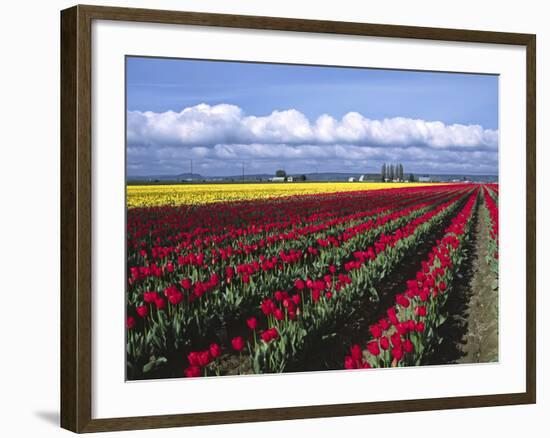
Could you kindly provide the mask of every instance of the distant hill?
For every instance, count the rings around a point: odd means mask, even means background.
[[[160,181],[171,181],[194,180],[199,180],[204,178],[202,175],[194,173],[193,174],[189,173],[181,173],[183,174],[171,175],[157,175],[135,176],[127,176],[127,181],[149,181],[149,182],[157,180]]]
[[[217,176],[206,176],[195,173],[183,173],[175,175],[158,175],[136,176],[127,176],[127,183],[138,183],[142,182],[151,183],[184,182],[239,182],[243,180],[243,175]],[[376,173],[325,172],[317,173],[288,173],[288,176],[295,176],[306,175],[306,181],[315,181],[326,182],[330,181],[341,182],[347,181],[352,177],[358,180],[361,175],[364,175],[364,181],[380,181],[380,174]],[[416,180],[420,176],[426,176],[435,182],[442,182],[461,181],[465,180],[479,182],[498,182],[498,175],[481,175],[447,174],[413,173]],[[248,182],[261,181],[267,181],[273,177],[273,174],[259,173],[261,174],[244,174],[244,181]],[[405,172],[405,178],[409,178],[410,172]]]

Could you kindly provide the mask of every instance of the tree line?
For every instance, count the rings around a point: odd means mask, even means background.
[[[395,164],[389,163],[391,164],[383,163],[381,170],[381,181],[384,182],[388,180],[390,181],[397,180],[404,181],[404,169],[402,163]],[[411,172],[408,179],[410,182],[414,182],[414,176]]]

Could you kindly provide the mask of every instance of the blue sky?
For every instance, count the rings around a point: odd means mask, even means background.
[[[236,164],[245,161],[250,172],[269,173],[282,165],[291,172],[308,172],[315,168],[325,171],[377,172],[382,162],[403,162],[406,171],[440,173],[496,174],[498,166],[498,76],[486,75],[307,66],[129,57],[127,61],[128,175],[137,175],[182,173],[180,162],[193,157],[197,171],[205,175],[236,175]]]

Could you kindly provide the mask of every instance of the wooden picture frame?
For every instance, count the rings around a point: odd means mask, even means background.
[[[536,403],[536,260],[535,256],[536,196],[536,159],[535,152],[536,130],[536,80],[535,75],[536,35],[526,34],[312,20],[283,18],[88,6],[78,6],[61,11],[61,427],[76,432],[90,432],[297,419],[507,405]],[[302,32],[481,43],[524,46],[526,50],[526,120],[527,170],[526,303],[526,391],[522,393],[359,403],[187,414],[98,419],[92,419],[92,274],[91,270],[92,224],[92,157],[91,153],[92,113],[91,71],[92,67],[91,28],[93,20],[106,20]]]

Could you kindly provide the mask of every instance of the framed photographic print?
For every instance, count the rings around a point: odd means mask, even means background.
[[[61,217],[62,288],[61,293],[61,421],[64,428],[77,432],[151,428],[535,403],[535,355],[535,35],[510,33],[88,6],[76,6],[61,12]]]

